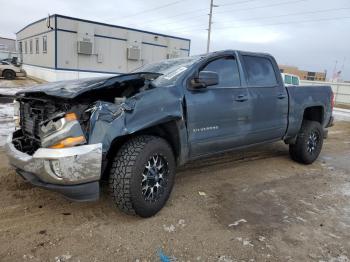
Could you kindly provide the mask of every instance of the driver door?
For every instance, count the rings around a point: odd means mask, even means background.
[[[192,90],[187,89],[186,92],[188,135],[190,146],[190,156],[193,158],[203,155],[225,151],[233,148],[242,145],[245,137],[250,131],[249,121],[252,108],[248,92],[246,87],[242,87],[241,84],[239,69],[237,61],[234,56],[227,56],[210,61],[201,68],[200,71],[209,71],[216,72],[219,77],[219,84],[204,88]]]

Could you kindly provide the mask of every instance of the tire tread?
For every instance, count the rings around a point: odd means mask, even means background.
[[[157,140],[163,140],[162,138],[148,135],[140,135],[132,138],[125,143],[121,146],[113,160],[110,171],[109,180],[109,188],[112,199],[116,206],[124,212],[131,215],[136,215],[137,213],[133,205],[133,200],[131,196],[131,180],[133,173],[133,167],[135,166],[137,157],[141,154],[148,143],[157,143]]]
[[[317,121],[304,120],[302,124],[301,128],[297,136],[296,143],[289,146],[289,152],[292,159],[297,162],[305,164],[311,164],[315,159],[314,160],[310,160],[309,158],[305,156],[305,145],[306,143],[305,138],[312,128],[318,128],[320,132],[321,146],[322,148],[323,135],[322,128],[320,124],[321,123],[315,122]]]

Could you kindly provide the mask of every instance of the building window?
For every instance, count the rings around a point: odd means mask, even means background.
[[[39,54],[39,40],[37,37],[35,40],[35,46],[36,54]]]
[[[43,53],[47,53],[47,36],[43,36]]]
[[[30,54],[34,53],[33,52],[33,42],[34,41],[30,40],[29,51],[30,49]]]
[[[23,51],[22,42],[19,42],[19,53],[22,53]]]
[[[28,50],[27,40],[26,42],[25,40],[25,52],[23,53],[27,54]]]

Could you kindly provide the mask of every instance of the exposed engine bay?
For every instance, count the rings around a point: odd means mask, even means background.
[[[100,78],[52,83],[21,92],[16,94],[16,104],[19,129],[13,134],[13,143],[16,148],[22,152],[32,155],[39,147],[61,148],[61,143],[68,143],[72,146],[80,144],[85,144],[89,139],[90,118],[93,112],[99,108],[96,105],[102,101],[117,105],[122,105],[129,98],[141,92],[155,88],[151,82],[161,74],[154,73],[139,73],[135,74],[128,74],[110,78]]]

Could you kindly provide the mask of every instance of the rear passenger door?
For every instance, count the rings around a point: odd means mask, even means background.
[[[251,121],[250,121],[252,129],[249,135],[249,139],[251,143],[257,143],[272,140],[283,138],[287,127],[288,107],[288,95],[286,89],[283,84],[280,77],[277,78],[277,74],[280,74],[276,63],[270,56],[264,55],[260,55],[242,54],[242,60],[245,72],[249,95],[252,102],[252,110]]]

